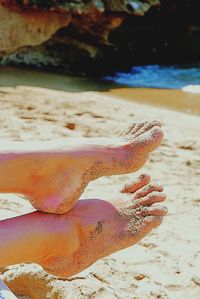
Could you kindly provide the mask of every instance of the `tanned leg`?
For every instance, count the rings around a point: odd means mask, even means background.
[[[64,215],[55,215],[37,212],[6,220],[0,222],[0,267],[6,266],[17,263],[32,262],[38,263],[48,272],[61,277],[68,277],[77,274],[88,267],[99,259],[124,248],[126,248],[136,243],[144,237],[154,228],[161,224],[163,217],[167,212],[166,208],[156,204],[165,200],[165,196],[162,192],[162,186],[149,184],[151,178],[147,175],[143,175],[134,183],[126,187],[122,190],[127,199],[122,199],[119,193],[119,198],[109,201],[98,199],[81,200],[76,204],[74,208]]]
[[[80,138],[76,139],[70,138],[62,141],[42,142],[1,142],[0,147],[0,192],[21,193],[28,197],[31,203],[37,210],[52,213],[62,214],[70,210],[75,204],[85,189],[89,182],[103,176],[123,174],[136,171],[143,166],[151,152],[159,146],[163,138],[163,134],[160,123],[156,121],[132,124],[124,133],[123,135],[117,138]]]

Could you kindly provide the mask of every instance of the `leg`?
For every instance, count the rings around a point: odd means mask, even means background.
[[[41,265],[48,272],[61,277],[65,277],[75,275],[86,268],[99,259],[117,251],[130,246],[136,243],[146,235],[154,228],[161,224],[163,216],[166,215],[166,209],[154,204],[165,200],[165,196],[162,192],[162,187],[154,185],[147,185],[150,180],[149,176],[141,176],[137,182],[126,188],[130,189],[125,191],[128,198],[123,202],[120,198],[110,202],[97,199],[79,201],[74,208],[64,215],[54,215],[37,212],[0,222],[0,238],[1,242],[0,251],[0,267],[6,266],[12,264],[26,262],[35,262]]]
[[[0,192],[21,193],[28,197],[33,206],[38,210],[45,212],[61,214],[71,209],[77,201],[90,181],[106,175],[114,175],[133,172],[141,168],[146,161],[151,151],[160,145],[163,138],[163,134],[158,121],[132,124],[121,137],[113,139],[97,139],[93,138],[73,139],[67,139],[63,141],[31,143],[21,142],[16,143],[8,142],[9,143],[1,142],[0,157]]]

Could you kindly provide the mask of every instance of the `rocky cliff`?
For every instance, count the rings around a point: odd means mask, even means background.
[[[55,0],[44,1],[38,0],[0,0],[0,55],[2,63],[10,63],[25,64],[51,68],[64,72],[71,72],[81,74],[97,74],[108,73],[118,69],[127,68],[134,64],[155,63],[187,62],[193,59],[198,60],[200,56],[200,25],[197,12],[200,5],[193,1],[153,0],[134,1],[128,0]]]

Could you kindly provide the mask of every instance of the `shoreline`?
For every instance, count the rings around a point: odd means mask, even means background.
[[[108,92],[105,92],[106,95],[109,95],[133,102],[146,104],[154,107],[158,107],[166,109],[169,109],[173,111],[178,111],[193,115],[200,115],[200,93],[196,94],[194,93],[176,89],[166,89],[144,88],[128,88],[124,88],[112,89]]]
[[[126,100],[137,103],[145,104],[151,106],[169,109],[171,110],[184,112],[189,114],[200,115],[200,94],[197,94],[176,89],[140,88],[135,88],[123,86],[115,83],[99,79],[95,79],[82,77],[74,77],[72,76],[55,74],[37,70],[34,69],[30,70],[26,68],[16,68],[7,66],[5,67],[0,67],[0,87],[30,86],[70,92],[75,92],[97,91],[109,96]]]

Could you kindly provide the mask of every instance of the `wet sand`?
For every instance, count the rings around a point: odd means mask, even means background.
[[[72,92],[95,91],[103,92],[106,95],[125,99],[131,101],[165,108],[197,115],[200,115],[200,93],[185,92],[185,91],[173,89],[137,88],[131,88],[114,83],[97,79],[78,77],[73,77],[55,74],[34,70],[30,70],[21,68],[5,67],[0,67],[0,86],[7,87],[13,87],[21,85],[24,86],[29,86],[47,88],[64,91]]]
[[[35,299],[57,298],[62,299],[134,299],[186,299],[190,298],[199,299],[200,295],[199,287],[200,283],[199,267],[200,263],[200,240],[199,236],[200,218],[200,190],[199,186],[200,176],[200,117],[195,115],[170,110],[171,106],[167,103],[167,108],[160,108],[162,100],[171,97],[177,98],[177,91],[160,90],[157,94],[158,107],[144,104],[145,101],[152,97],[152,91],[138,89],[133,97],[134,101],[125,101],[126,94],[125,89],[118,94],[119,89],[112,87],[111,93],[109,86],[94,80],[88,80],[81,78],[71,78],[50,74],[4,68],[0,70],[0,138],[18,140],[45,140],[75,136],[95,137],[104,136],[115,136],[131,122],[144,120],[159,119],[164,123],[165,138],[163,143],[152,155],[145,167],[136,174],[144,172],[150,173],[154,181],[163,185],[167,196],[166,204],[169,210],[168,215],[162,225],[151,233],[135,246],[112,255],[99,261],[85,271],[70,279],[62,280],[47,274],[37,265],[15,265],[1,270],[0,276],[17,295]],[[131,175],[127,175],[101,178],[89,185],[82,198],[101,198],[109,200],[123,184],[130,182],[135,175]],[[0,219],[16,216],[33,210],[28,201],[24,198],[14,195],[0,195]],[[144,101],[142,104],[136,101]]]
[[[183,90],[170,89],[166,89],[134,88],[115,88],[117,89],[112,89],[106,94],[116,97],[121,98],[135,102],[151,105],[183,112],[192,114],[196,115],[200,115],[200,93],[195,94],[195,93],[183,91]]]

